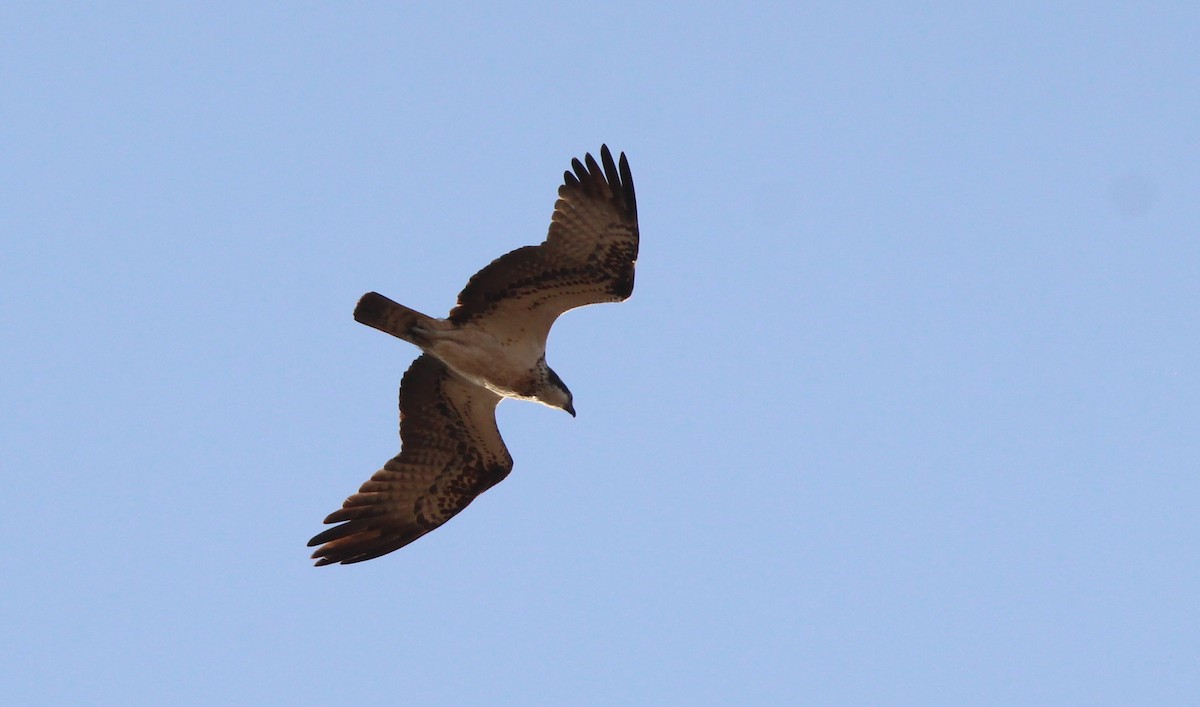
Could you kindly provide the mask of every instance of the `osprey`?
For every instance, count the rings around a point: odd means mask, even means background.
[[[573,171],[564,172],[547,237],[540,245],[519,248],[493,261],[470,279],[446,319],[431,318],[371,291],[360,299],[354,313],[355,320],[418,346],[423,352],[402,377],[399,397],[401,450],[323,522],[336,525],[310,539],[317,565],[357,563],[392,552],[438,527],[508,475],[514,463],[498,431],[494,409],[503,398],[526,399],[575,414],[571,392],[545,361],[545,346],[551,326],[560,314],[583,305],[626,300],[632,293],[639,240],[635,194],[629,166],[623,152],[616,163],[606,145],[601,147],[599,165],[591,155],[572,160]]]

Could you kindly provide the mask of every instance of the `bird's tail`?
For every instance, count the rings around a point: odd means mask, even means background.
[[[428,331],[436,330],[438,323],[435,319],[397,303],[375,292],[370,292],[361,297],[354,311],[354,319],[361,323],[397,337],[421,347],[429,344],[429,340],[413,329],[419,326]]]

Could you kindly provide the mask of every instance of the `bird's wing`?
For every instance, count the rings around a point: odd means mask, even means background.
[[[342,508],[325,518],[325,524],[341,523],[310,539],[308,546],[320,546],[313,554],[318,566],[336,563],[348,564],[371,559],[396,550],[446,522],[487,489],[504,479],[512,468],[512,460],[499,434],[494,413],[500,396],[459,376],[433,356],[421,355],[403,376],[400,391],[400,425],[401,451],[345,501]]]
[[[448,317],[458,324],[472,323],[491,332],[503,340],[536,340],[544,347],[549,330],[557,316],[571,309],[594,303],[623,301],[632,293],[639,238],[635,193],[628,162],[623,152],[616,164],[607,146],[601,146],[601,165],[588,153],[583,161],[572,160],[573,172],[564,172],[564,184],[560,187],[547,239],[539,245],[520,248],[500,257],[473,276],[459,296],[457,305]]]

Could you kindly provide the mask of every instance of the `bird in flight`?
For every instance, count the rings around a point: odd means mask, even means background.
[[[497,428],[495,408],[504,397],[537,402],[575,415],[571,392],[545,361],[546,340],[555,319],[566,311],[589,304],[624,301],[632,294],[639,239],[634,184],[625,154],[615,163],[607,146],[601,146],[599,165],[590,153],[572,161],[572,171],[565,171],[545,242],[519,248],[493,261],[470,279],[446,319],[431,318],[372,291],[361,298],[354,312],[355,320],[416,345],[423,351],[402,377],[399,398],[401,450],[323,522],[334,525],[308,541],[318,565],[359,563],[395,551],[445,523],[473,500],[506,477],[514,465]]]

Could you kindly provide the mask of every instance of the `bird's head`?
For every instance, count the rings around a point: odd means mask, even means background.
[[[561,379],[552,369],[546,366],[544,379],[540,384],[536,392],[536,397],[538,401],[548,406],[566,411],[574,418],[576,414],[573,405],[573,396]]]

